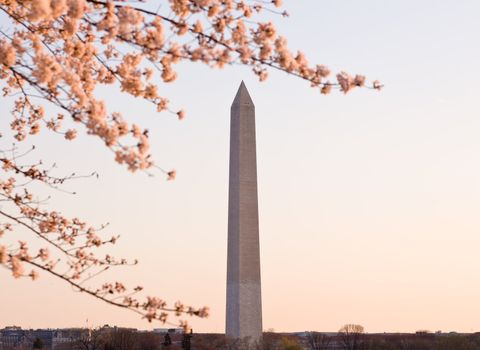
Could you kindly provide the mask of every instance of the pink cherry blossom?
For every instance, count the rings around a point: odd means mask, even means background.
[[[18,226],[30,233],[30,239],[13,244],[0,244],[0,265],[10,270],[14,278],[39,278],[39,270],[52,274],[77,290],[114,305],[134,311],[149,321],[167,322],[169,315],[209,316],[208,307],[195,308],[179,302],[170,306],[162,298],[144,296],[142,287],[130,288],[120,281],[107,282],[97,286],[91,278],[116,267],[137,264],[109,253],[100,253],[105,246],[115,244],[119,236],[104,238],[102,232],[107,226],[93,228],[80,218],[64,216],[59,210],[49,209],[33,190],[35,184],[43,184],[49,189],[60,189],[65,182],[81,177],[76,175],[58,177],[40,160],[24,162],[24,155],[36,157],[35,149],[20,150],[25,140],[36,141],[40,133],[52,133],[52,137],[72,141],[85,134],[95,137],[112,153],[114,160],[132,172],[160,169],[168,181],[176,179],[176,170],[164,171],[153,161],[148,130],[132,122],[132,116],[126,116],[105,103],[98,92],[106,87],[142,100],[151,106],[151,114],[166,113],[181,121],[186,117],[183,109],[164,95],[166,84],[174,83],[179,76],[176,66],[183,62],[196,62],[217,69],[236,64],[247,66],[260,81],[267,80],[270,69],[279,70],[303,80],[326,95],[336,88],[345,93],[362,86],[380,90],[383,86],[378,80],[369,85],[365,76],[340,72],[331,79],[331,71],[323,64],[311,64],[303,51],[291,52],[287,39],[278,32],[269,13],[287,17],[280,0],[255,1],[211,0],[169,0],[156,11],[149,10],[138,1],[84,0],[0,0],[0,9],[3,14],[0,35],[0,77],[3,95],[13,101],[7,127],[0,135],[18,143],[11,149],[1,149],[0,163],[3,173],[0,182],[0,194],[5,203],[0,210],[0,239],[16,235]],[[30,243],[33,239],[43,245],[32,251]],[[183,319],[179,324],[188,330],[188,323]]]

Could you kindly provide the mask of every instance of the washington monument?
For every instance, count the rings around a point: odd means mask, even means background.
[[[259,230],[257,184],[256,153],[255,122],[255,108],[244,83],[242,81],[231,107],[229,183],[228,237],[227,278],[226,335],[235,338],[243,338],[248,337],[252,340],[258,340],[262,335],[262,315],[259,240]]]

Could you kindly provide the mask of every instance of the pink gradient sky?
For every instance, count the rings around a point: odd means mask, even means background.
[[[266,83],[258,83],[249,71],[236,67],[215,71],[197,65],[181,64],[177,83],[164,88],[171,101],[186,108],[188,117],[181,123],[166,115],[156,115],[147,104],[103,92],[110,105],[151,129],[153,153],[161,167],[178,169],[178,181],[166,183],[161,176],[132,175],[114,163],[110,153],[88,135],[68,144],[48,133],[39,138],[45,161],[56,161],[66,173],[73,170],[98,171],[101,178],[82,180],[66,187],[79,192],[76,196],[56,192],[50,205],[64,208],[64,214],[77,215],[93,223],[111,222],[109,231],[122,234],[114,254],[139,259],[141,265],[123,270],[120,278],[132,284],[142,283],[150,292],[173,302],[179,299],[193,305],[210,305],[212,316],[206,320],[191,320],[195,331],[223,332],[224,326],[226,258],[229,109],[240,80],[244,79],[256,106],[264,329],[283,331],[319,330],[334,331],[346,323],[360,323],[368,332],[431,330],[480,331],[480,254],[480,162],[479,48],[478,42],[480,4],[477,0],[441,1],[322,0],[284,1],[292,17],[277,22],[293,48],[302,48],[311,61],[328,64],[332,69],[363,73],[386,84],[384,92],[358,90],[345,97],[338,93],[326,98],[298,79],[274,72]],[[25,327],[63,327],[110,324],[143,328],[163,327],[142,321],[137,315],[110,307],[74,291],[42,273],[39,282],[15,281],[2,269],[0,273],[0,327],[16,324]],[[2,100],[0,107],[4,122],[11,107]]]

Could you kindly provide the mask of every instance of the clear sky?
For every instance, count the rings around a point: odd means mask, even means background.
[[[81,180],[66,187],[79,193],[75,196],[56,192],[50,204],[97,224],[111,222],[110,231],[123,235],[115,250],[116,255],[140,259],[139,266],[120,271],[122,279],[133,284],[142,283],[150,292],[173,302],[179,299],[190,304],[211,306],[211,318],[193,321],[194,330],[220,332],[224,330],[227,226],[229,109],[239,83],[243,78],[256,105],[258,168],[264,328],[285,331],[317,330],[334,331],[346,323],[360,323],[368,332],[431,330],[480,331],[480,253],[480,164],[477,157],[480,152],[480,47],[478,43],[480,2],[476,0],[409,0],[395,1],[373,0],[284,0],[291,17],[277,20],[278,27],[289,39],[292,48],[301,48],[312,62],[325,63],[333,69],[365,74],[368,78],[381,80],[387,87],[381,92],[360,89],[346,96],[337,93],[324,97],[301,80],[273,71],[268,81],[260,84],[247,69],[232,66],[220,71],[193,64],[180,64],[178,81],[162,88],[175,106],[186,108],[187,118],[181,122],[165,114],[157,114],[147,105],[131,98],[105,93],[111,109],[120,110],[132,120],[150,128],[154,157],[162,167],[178,169],[177,181],[167,182],[160,176],[132,175],[114,163],[111,153],[92,137],[84,136],[71,144],[47,133],[37,143],[46,161],[56,161],[66,173],[73,170],[98,171],[101,178]],[[61,327],[109,324],[142,328],[161,327],[144,322],[134,314],[116,309],[79,294],[43,273],[37,282],[12,280],[6,271],[0,270],[0,327],[15,324],[27,327]],[[10,106],[1,101],[0,108],[5,123]]]

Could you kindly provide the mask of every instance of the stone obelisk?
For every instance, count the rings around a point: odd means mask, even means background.
[[[252,341],[260,339],[262,332],[262,316],[260,266],[259,237],[256,155],[255,118],[255,108],[245,85],[242,81],[231,107],[229,185],[228,231],[227,285],[226,326],[226,335],[233,338],[242,338],[249,337]]]

